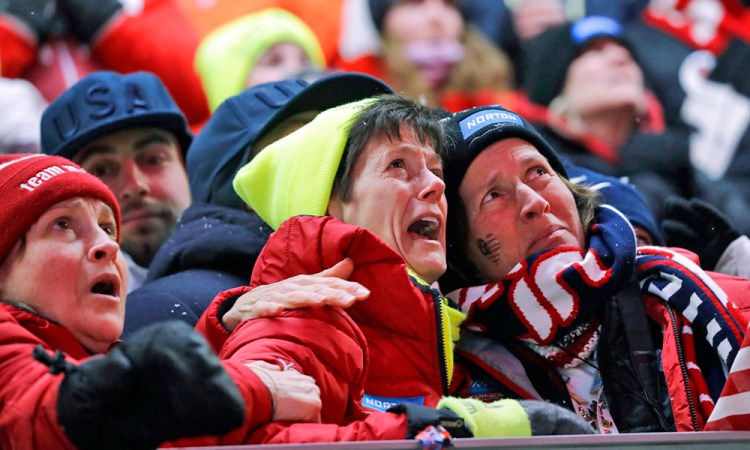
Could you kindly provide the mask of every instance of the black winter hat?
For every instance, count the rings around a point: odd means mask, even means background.
[[[384,18],[388,10],[394,5],[401,0],[368,0],[371,15],[373,22],[376,27],[378,31],[382,31]]]
[[[342,72],[326,75],[309,84],[302,79],[294,78],[254,86],[226,100],[219,106],[195,140],[186,159],[186,167],[193,201],[215,204],[240,209],[244,208],[244,203],[236,193],[232,185],[233,179],[240,168],[249,161],[255,142],[267,132],[286,119],[304,111],[319,111],[381,94],[392,93],[392,89],[381,80],[365,74],[349,72]]]
[[[386,14],[391,7],[403,0],[369,0],[368,2],[371,15],[374,24],[378,31],[382,33],[384,19]],[[461,0],[453,0],[452,3],[463,13],[460,7]]]
[[[524,50],[522,65],[524,77],[523,86],[530,100],[537,104],[547,106],[557,97],[562,90],[567,74],[568,67],[595,39],[604,37],[616,40],[628,49],[635,59],[635,56],[630,46],[624,39],[621,25],[613,19],[603,16],[589,16],[572,23],[550,28],[532,40]]]
[[[520,138],[530,143],[546,157],[555,171],[567,179],[567,172],[557,153],[532,125],[519,115],[498,105],[476,107],[456,113],[451,116],[441,120],[446,134],[446,153],[444,159],[444,168],[446,188],[449,204],[458,194],[458,188],[468,168],[479,153],[492,144],[510,138]]]
[[[41,144],[43,153],[71,158],[84,146],[97,139],[111,133],[133,127],[154,127],[166,129],[175,135],[184,154],[192,142],[193,136],[188,127],[185,116],[176,104],[161,81],[156,75],[146,72],[123,74],[107,71],[97,71],[86,76],[64,92],[47,107],[42,116],[41,123]]]

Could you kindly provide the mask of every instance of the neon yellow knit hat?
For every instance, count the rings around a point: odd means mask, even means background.
[[[269,145],[238,171],[233,181],[233,186],[238,195],[267,223],[274,229],[287,219],[296,215],[325,215],[331,194],[335,176],[338,169],[351,127],[363,108],[376,100],[365,99],[326,110],[317,115],[312,121],[285,137]]]
[[[204,37],[196,52],[194,65],[200,77],[212,112],[226,99],[243,91],[247,77],[262,55],[272,46],[281,42],[290,42],[300,45],[309,57],[313,65],[319,68],[326,68],[325,58],[317,37],[307,24],[293,14],[283,9],[270,8],[238,18],[219,27]]]

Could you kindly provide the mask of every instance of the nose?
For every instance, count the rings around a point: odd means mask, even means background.
[[[522,184],[517,191],[517,200],[520,204],[520,216],[522,221],[528,222],[540,217],[550,209],[550,205],[543,196],[529,186]]]
[[[135,161],[127,161],[123,163],[121,171],[122,183],[122,189],[120,194],[121,200],[126,201],[136,197],[144,197],[149,193],[149,189],[146,175],[141,170]]]
[[[422,187],[419,193],[419,198],[422,200],[438,200],[442,197],[445,190],[445,184],[443,180],[430,170],[425,169],[422,179],[423,181]]]
[[[111,238],[107,233],[100,229],[96,236],[93,245],[89,248],[88,255],[88,259],[92,262],[114,260],[120,247],[118,243]]]

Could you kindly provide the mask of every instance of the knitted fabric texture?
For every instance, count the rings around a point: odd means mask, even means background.
[[[67,159],[61,157],[36,154],[13,154],[0,156],[0,196],[3,200],[0,210],[0,265],[4,261],[10,251],[36,221],[52,206],[60,202],[76,197],[89,197],[101,200],[114,211],[118,231],[120,226],[120,212],[116,198],[103,182]]]
[[[274,229],[287,219],[296,215],[325,215],[336,175],[348,138],[350,128],[360,112],[374,100],[366,99],[323,111],[309,123],[283,138],[269,145],[239,171],[233,181],[235,191],[260,217]]]
[[[205,37],[198,48],[195,57],[195,67],[200,76],[212,113],[226,99],[241,92],[244,88],[246,79],[262,55],[275,44],[289,42],[299,45],[309,57],[313,66],[321,69],[326,67],[324,55],[316,36],[306,23],[293,14],[284,10],[272,8],[244,16],[221,26]]]
[[[125,75],[113,72],[101,71],[91,73],[61,94],[43,113],[41,124],[41,137],[42,153],[72,158],[82,147],[103,136],[125,129],[135,127],[155,127],[164,129],[174,134],[184,154],[192,141],[193,136],[187,125],[186,119],[158,77],[148,72],[138,72]]]

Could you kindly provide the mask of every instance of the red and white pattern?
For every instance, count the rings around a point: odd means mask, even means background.
[[[740,350],[730,371],[729,376],[718,401],[705,427],[705,431],[736,430],[750,430],[750,336],[746,333]]]

